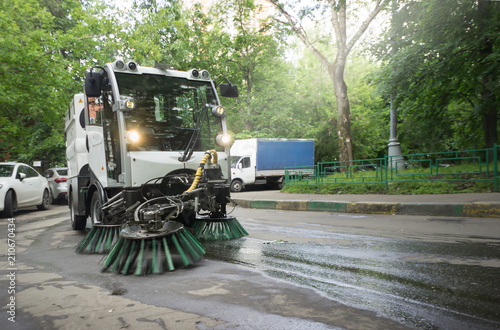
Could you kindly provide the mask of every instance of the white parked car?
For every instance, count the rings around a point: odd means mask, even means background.
[[[68,169],[64,167],[65,168],[50,168],[45,171],[42,175],[46,178],[49,184],[50,196],[50,200],[53,205],[60,200],[66,199],[67,195],[67,189]]]
[[[34,169],[26,164],[13,162],[2,162],[0,165],[0,217],[13,217],[14,212],[19,208],[25,207],[36,206],[40,210],[45,210],[49,208],[50,204],[49,189],[47,180]]]

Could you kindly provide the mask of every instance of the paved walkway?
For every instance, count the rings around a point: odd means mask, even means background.
[[[289,194],[274,190],[264,190],[262,191],[252,191],[237,193],[232,193],[231,197],[239,206],[249,208],[260,208],[305,211],[323,211],[349,213],[362,213],[414,215],[482,217],[500,218],[500,193],[476,193],[454,194],[419,195],[356,195],[352,194],[344,195],[300,194]]]

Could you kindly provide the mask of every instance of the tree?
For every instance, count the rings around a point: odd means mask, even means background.
[[[399,7],[393,18],[393,31],[394,39],[391,44],[389,34],[375,49],[374,53],[384,61],[384,67],[381,71],[378,80],[384,92],[388,94],[393,90],[398,90],[396,101],[400,108],[401,134],[403,145],[409,151],[419,151],[428,152],[446,149],[457,150],[482,146],[490,148],[498,141],[498,105],[500,86],[500,43],[500,3],[486,0],[432,0],[426,1],[407,0],[399,2]],[[483,138],[478,140],[478,128],[482,129]],[[394,55],[392,45],[398,48]]]
[[[156,0],[135,0],[129,16],[128,14],[128,26],[126,35],[124,36],[123,45],[120,50],[122,56],[127,59],[133,60],[145,66],[153,66],[158,63],[166,64],[179,69],[187,69],[186,65],[192,57],[189,49],[185,44],[191,34],[188,27],[185,24],[185,17],[183,17],[181,1],[171,0],[160,1]]]
[[[103,12],[108,8],[100,4],[86,4],[84,8],[80,1],[74,0],[53,1],[49,0],[13,0],[0,2],[0,25],[4,37],[0,38],[0,129],[3,149],[0,158],[28,162],[36,159],[64,163],[64,114],[71,99],[71,95],[82,90],[82,78],[85,69],[103,57],[108,58],[112,52],[108,46],[115,39],[108,37],[119,25],[112,20],[104,18]]]
[[[258,18],[260,11],[263,9],[252,0],[229,0],[216,4],[209,13],[213,27],[209,32],[210,44],[218,46],[220,54],[216,57],[218,61],[217,66],[223,70],[219,72],[238,82],[240,90],[240,96],[234,106],[238,111],[238,116],[243,121],[245,134],[254,134],[262,136],[262,133],[276,131],[281,120],[280,111],[290,89],[285,86],[290,80],[285,77],[288,71],[282,59],[283,51],[279,43],[281,36],[279,32],[273,29],[267,20],[262,20]]]
[[[334,87],[337,109],[337,133],[338,139],[340,160],[344,161],[353,160],[353,156],[352,141],[350,123],[350,108],[347,87],[344,78],[345,69],[347,57],[356,43],[361,37],[376,16],[387,4],[388,0],[381,0],[373,1],[373,5],[365,19],[359,25],[353,35],[348,38],[347,28],[348,13],[347,9],[348,5],[346,0],[328,0],[328,6],[323,7],[322,2],[317,2],[316,6],[303,8],[299,13],[298,18],[291,14],[291,11],[277,0],[269,0],[286,19],[287,23],[283,22],[289,26],[306,46],[320,61],[327,69]],[[327,8],[331,14],[331,22],[334,32],[337,51],[333,62],[324,54],[319,51],[315,44],[314,40],[310,39],[301,23],[302,19],[318,12],[314,9],[322,9],[324,14]],[[354,16],[355,10],[348,12]]]

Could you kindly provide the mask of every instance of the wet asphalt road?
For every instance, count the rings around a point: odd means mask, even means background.
[[[100,273],[99,255],[75,255],[71,248],[85,235],[69,228],[67,209],[62,205],[45,212],[24,211],[16,215],[17,267],[16,290],[18,321],[15,325],[6,321],[8,289],[5,235],[1,237],[0,299],[2,303],[0,327],[18,329],[100,328],[219,329],[395,329],[399,328],[482,329],[500,329],[500,219],[451,218],[376,216],[337,214],[322,212],[297,212],[239,209],[233,212],[250,234],[247,238],[229,241],[203,242],[207,253],[204,261],[193,267],[149,278]],[[0,223],[1,232],[5,234],[7,225],[3,218]]]
[[[500,219],[491,219],[434,217],[353,215],[343,214],[239,209],[236,214],[253,237],[272,238],[278,241],[262,242],[250,239],[233,241],[223,247],[220,242],[212,242],[207,247],[208,257],[240,263],[255,267],[274,277],[317,290],[329,298],[357,308],[367,309],[411,327],[451,329],[500,329]],[[222,248],[226,254],[219,253]]]

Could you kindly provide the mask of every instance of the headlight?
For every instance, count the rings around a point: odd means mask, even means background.
[[[231,141],[231,136],[227,134],[218,134],[215,139],[216,144],[222,147],[228,146]]]
[[[130,97],[122,96],[120,96],[120,109],[123,111],[131,111],[135,109],[137,105],[136,104],[134,99]]]
[[[224,117],[226,115],[226,111],[224,107],[220,106],[214,106],[213,108],[212,106],[212,111],[211,111],[214,116],[220,118]]]
[[[137,67],[137,64],[134,62],[128,62],[127,65],[129,69],[129,70],[134,71],[136,71]]]
[[[135,107],[135,102],[132,100],[127,100],[125,103],[126,108],[129,110],[133,110]]]
[[[115,68],[119,70],[123,70],[125,66],[125,63],[123,61],[119,60],[118,59],[115,63]]]
[[[207,79],[209,79],[210,75],[208,71],[206,70],[202,70],[201,73],[202,78]]]
[[[135,144],[139,142],[140,140],[140,135],[137,131],[133,130],[126,132],[126,138],[127,142],[131,144]]]

